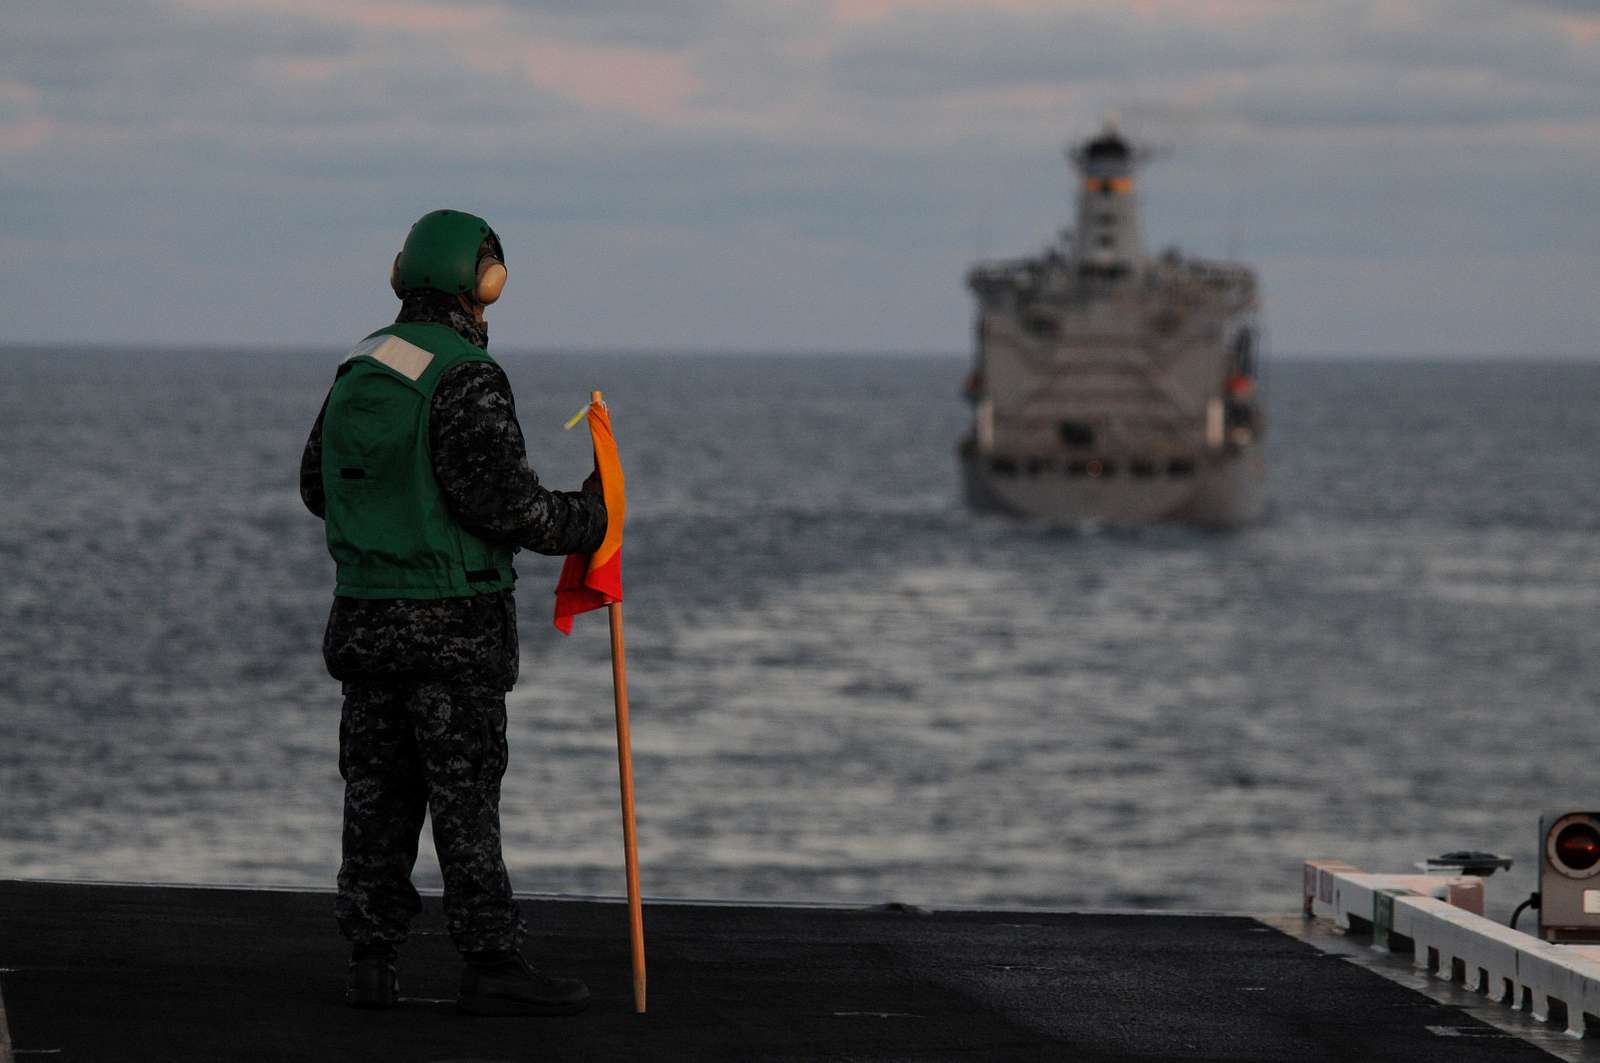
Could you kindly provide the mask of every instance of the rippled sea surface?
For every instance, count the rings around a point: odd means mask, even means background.
[[[549,485],[573,489],[587,468],[586,438],[559,426],[599,386],[610,398],[631,489],[624,572],[643,880],[648,896],[1285,910],[1296,906],[1299,860],[1324,854],[1385,871],[1454,847],[1488,848],[1519,858],[1511,882],[1490,884],[1502,909],[1527,892],[1540,808],[1600,802],[1600,364],[1279,362],[1269,368],[1271,519],[1246,532],[1057,530],[965,512],[952,453],[964,419],[957,358],[505,355],[534,464]],[[329,885],[338,862],[337,685],[323,674],[318,648],[332,581],[319,523],[299,506],[297,456],[339,355],[11,349],[0,364],[0,876]],[[622,874],[606,620],[594,613],[564,639],[548,623],[556,559],[519,556],[524,679],[509,698],[513,757],[503,796],[507,861],[520,890],[619,894]],[[439,883],[429,848],[417,879]]]

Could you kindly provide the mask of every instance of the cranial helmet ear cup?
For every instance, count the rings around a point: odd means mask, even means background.
[[[389,280],[392,290],[397,297],[403,297],[403,292],[400,283],[399,269],[401,253],[397,253],[392,265]]]
[[[477,283],[474,293],[475,301],[486,306],[492,304],[500,297],[508,277],[508,271],[501,262],[491,259],[486,259],[478,266]]]

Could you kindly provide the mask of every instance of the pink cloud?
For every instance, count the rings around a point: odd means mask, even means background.
[[[466,68],[489,73],[515,71],[533,85],[589,108],[661,118],[676,116],[700,87],[686,56],[664,50],[639,47],[593,45],[567,41],[541,32],[536,21],[495,3],[440,4],[419,0],[395,3],[366,0],[332,5],[313,0],[182,0],[190,9],[217,12],[249,9],[290,14],[377,33],[395,33],[424,38],[432,46],[445,48]],[[290,84],[312,84],[328,79],[343,65],[340,61],[319,59],[275,60],[266,72]]]
[[[494,29],[505,14],[503,9],[491,4],[435,4],[420,0],[399,0],[393,3],[356,0],[333,4],[316,0],[178,0],[181,6],[194,11],[214,13],[252,11],[312,18],[336,24],[374,29],[436,34],[481,33]]]
[[[17,120],[0,120],[0,154],[9,154],[31,151],[38,148],[51,138],[54,127],[47,119],[40,117]]]
[[[1558,22],[1569,37],[1576,43],[1583,45],[1592,45],[1600,43],[1600,14],[1592,15],[1564,14],[1557,17]]]
[[[0,82],[0,154],[10,154],[31,151],[43,145],[51,136],[55,128],[49,119],[41,113],[39,108],[40,94],[34,87],[15,82]]]
[[[974,5],[957,0],[832,0],[831,13],[834,22],[849,24],[877,21],[905,11],[918,12],[970,9]],[[984,6],[989,10],[1014,14],[1023,14],[1075,9],[1081,5],[1070,1],[1064,4],[1056,0],[992,0]]]
[[[832,0],[831,11],[834,21],[846,25],[880,20],[902,12],[969,11],[979,7],[988,12],[1021,15],[1072,13],[1104,13],[1117,7],[1098,0],[990,0],[980,5],[964,0]],[[1286,7],[1286,0],[1128,0],[1128,7],[1142,18],[1167,18],[1189,22],[1240,21],[1282,13]]]
[[[1288,7],[1284,0],[1130,0],[1133,10],[1147,20],[1152,18],[1169,19],[1194,23],[1217,22],[1247,22],[1285,13]]]
[[[581,46],[545,39],[536,39],[507,46],[522,55],[524,76],[535,85],[591,108],[620,111],[660,118],[677,116],[701,86],[684,57],[657,50],[626,47]]]
[[[299,86],[314,86],[326,83],[349,65],[344,60],[325,57],[304,57],[300,58],[277,58],[261,62],[258,67],[270,78],[281,83]]]

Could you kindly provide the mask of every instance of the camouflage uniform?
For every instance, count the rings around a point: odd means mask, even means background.
[[[513,949],[523,932],[501,855],[498,808],[500,784],[507,762],[504,692],[516,683],[519,659],[514,592],[506,590],[469,597],[430,599],[334,599],[323,643],[325,663],[345,694],[340,731],[340,772],[346,783],[343,846],[335,910],[343,933],[356,944],[403,942],[420,902],[410,879],[425,811],[430,811],[443,875],[448,929],[462,953]],[[455,520],[481,538],[545,554],[590,553],[600,545],[607,524],[599,495],[547,491],[529,466],[509,384],[502,370],[492,363],[463,363],[447,372],[429,409],[429,442],[434,472]],[[476,346],[486,347],[486,327],[461,311],[455,298],[426,292],[408,294],[397,321],[445,323]],[[301,456],[301,495],[308,509],[321,518],[326,510],[321,471],[323,406]]]

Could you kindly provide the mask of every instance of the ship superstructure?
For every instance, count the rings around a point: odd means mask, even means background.
[[[1257,383],[1257,287],[1253,272],[1242,265],[1183,256],[1175,250],[1148,257],[1142,247],[1135,176],[1146,155],[1109,123],[1099,134],[1067,152],[1079,176],[1076,226],[1037,257],[977,264],[967,278],[977,300],[975,366],[966,391],[973,404],[972,429],[960,448],[967,496],[972,504],[1061,523],[1180,521],[1213,526],[1237,526],[1259,518],[1264,505],[1263,419]]]

